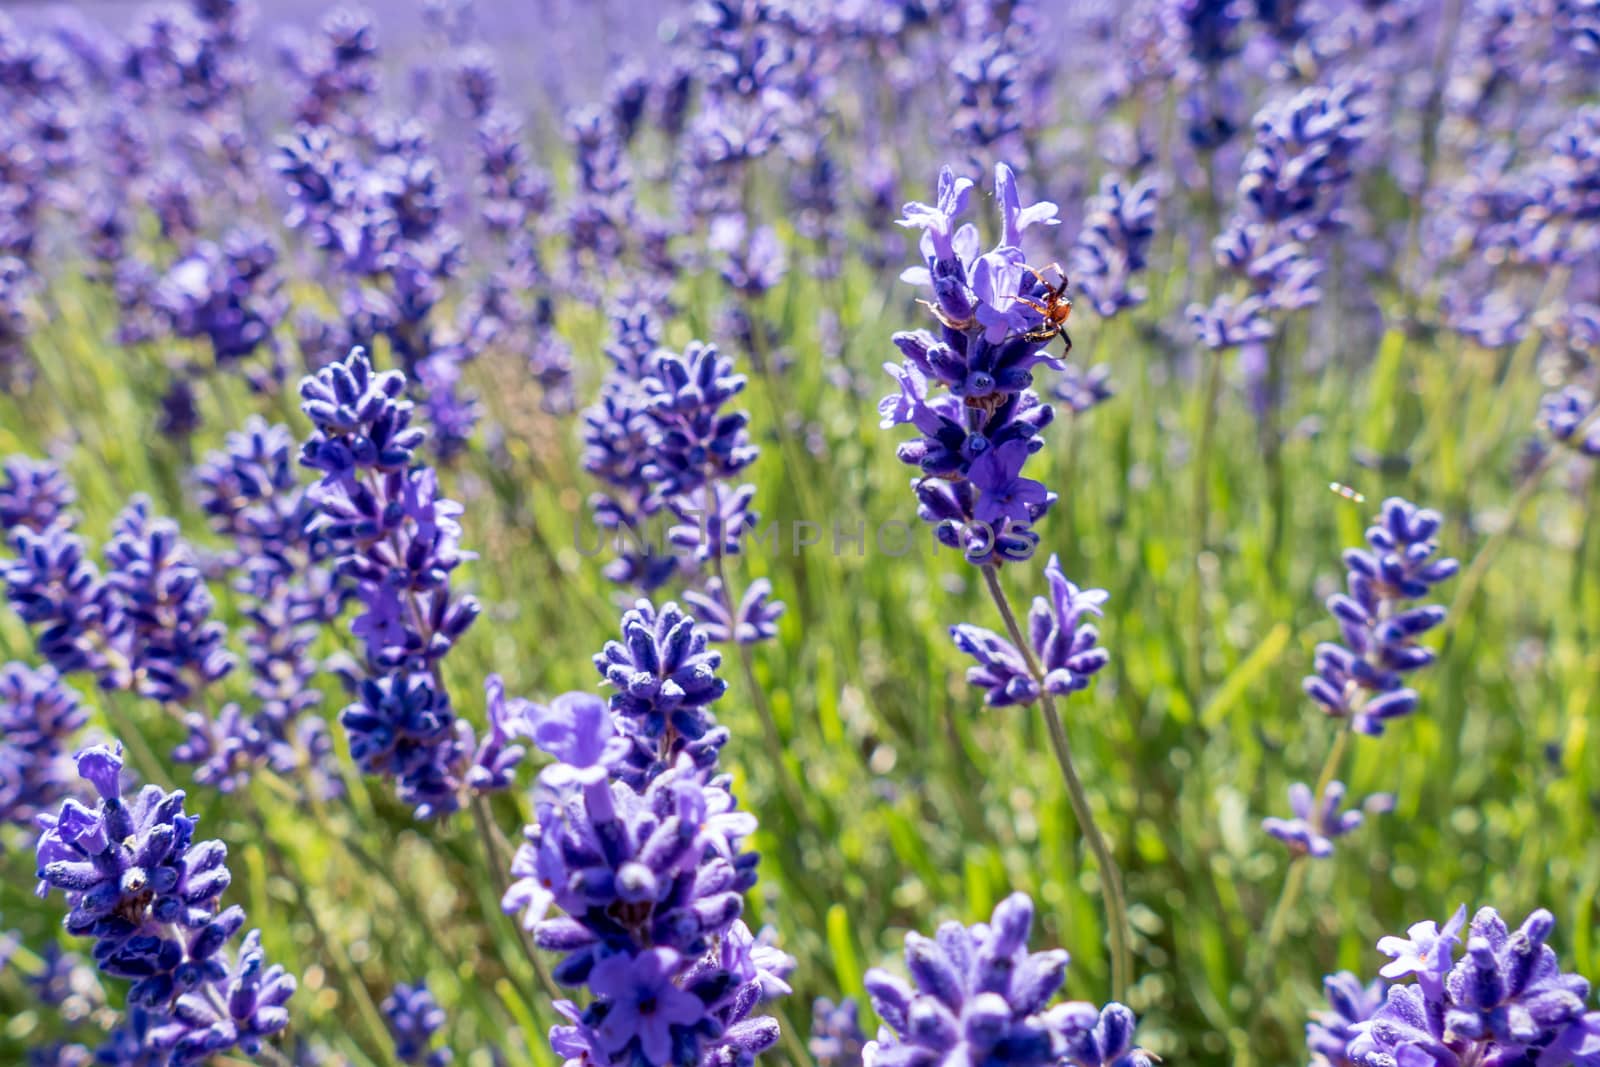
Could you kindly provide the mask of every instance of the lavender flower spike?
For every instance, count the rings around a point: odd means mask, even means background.
[[[433,1037],[445,1024],[447,1018],[423,980],[413,985],[397,984],[379,1007],[394,1039],[394,1056],[400,1063],[420,1067],[445,1067],[453,1061],[453,1054],[448,1048],[428,1049]]]
[[[1427,595],[1431,587],[1452,577],[1458,570],[1457,560],[1437,557],[1438,547],[1435,537],[1443,519],[1436,512],[1420,509],[1400,498],[1385,500],[1378,521],[1366,531],[1369,548],[1346,550],[1348,592],[1330,597],[1327,608],[1342,625],[1344,644],[1322,643],[1316,648],[1316,673],[1304,680],[1305,691],[1333,718],[1350,718],[1353,730],[1370,735],[1382,734],[1388,720],[1409,714],[1417,706],[1418,694],[1403,685],[1403,676],[1433,662],[1433,652],[1415,640],[1444,621],[1445,608],[1435,605],[1408,608],[1406,604]]]
[[[1053,506],[1057,496],[1041,483],[1022,474],[1028,458],[1044,446],[1040,435],[1055,415],[1032,388],[1036,366],[1062,370],[1065,365],[1046,350],[1060,329],[1057,318],[1048,327],[1041,309],[1061,304],[1060,289],[1027,266],[1019,243],[1026,228],[1057,222],[1055,204],[1024,204],[1008,166],[996,166],[995,188],[1000,209],[1000,243],[981,254],[977,229],[971,224],[955,225],[973,183],[942,171],[937,204],[907,203],[901,225],[922,229],[922,265],[905,271],[902,280],[928,287],[930,299],[923,300],[939,325],[938,335],[922,330],[894,335],[903,360],[884,365],[899,387],[878,405],[884,427],[908,424],[921,435],[900,445],[898,457],[923,475],[914,484],[920,516],[935,526],[941,543],[960,550],[973,565],[1027,560],[1040,540],[1031,527]]]
[[[1132,1044],[1134,1015],[1117,1003],[1101,1010],[1082,1002],[1050,1004],[1064,982],[1069,954],[1059,949],[1030,954],[1027,946],[1035,910],[1028,896],[1016,892],[997,905],[989,922],[967,927],[947,922],[932,939],[916,933],[907,935],[905,956],[910,982],[878,969],[867,972],[865,982],[874,1009],[885,1024],[877,1039],[865,1045],[863,1060],[874,1067],[956,1067],[975,1063],[1007,1067],[1052,1067],[1064,1061],[1077,1067],[1150,1067],[1150,1057]]]
[[[1345,785],[1337,780],[1330,782],[1322,797],[1320,805],[1316,803],[1311,787],[1297,781],[1289,788],[1289,800],[1293,818],[1287,819],[1268,817],[1262,821],[1263,830],[1287,844],[1292,853],[1323,859],[1332,854],[1334,840],[1360,827],[1364,821],[1364,810],[1341,810],[1346,792]],[[1393,809],[1393,798],[1387,794],[1373,794],[1361,805],[1366,812],[1379,812]]]
[[[247,935],[232,963],[224,949],[245,922],[245,912],[236,905],[219,911],[219,899],[231,882],[222,841],[193,842],[196,819],[184,813],[184,794],[146,784],[130,806],[121,793],[122,750],[96,745],[77,753],[78,772],[100,797],[93,810],[70,798],[55,815],[40,816],[42,831],[37,845],[39,896],[62,890],[70,908],[65,925],[68,933],[95,939],[93,957],[103,974],[132,982],[127,994],[130,1011],[147,1011],[151,1023],[144,1037],[145,1051],[176,1067],[197,1064],[232,1048],[254,1056],[266,1038],[285,1028],[290,1020],[284,1005],[296,989],[296,981],[279,966],[265,967],[256,930]]]
[[[1540,1067],[1591,1067],[1600,1061],[1600,1011],[1587,1010],[1590,983],[1579,975],[1562,973],[1555,951],[1546,944],[1555,923],[1549,911],[1536,910],[1513,932],[1492,906],[1479,909],[1467,930],[1465,955],[1455,960],[1465,908],[1440,930],[1431,922],[1412,926],[1410,939],[1383,938],[1379,949],[1395,959],[1381,973],[1392,978],[1416,977],[1416,983],[1390,986],[1381,1006],[1347,1029],[1322,1028],[1318,1052],[1324,1062],[1362,1067],[1442,1067],[1446,1065],[1536,1065]],[[1367,1004],[1348,1004],[1349,1014],[1361,1014]],[[1342,1050],[1331,1039],[1337,1035],[1350,1035]]]
[[[1001,635],[966,623],[950,627],[956,646],[978,661],[968,672],[967,681],[985,691],[985,703],[994,707],[1033,703],[1044,692],[1061,698],[1087,687],[1093,675],[1110,663],[1109,653],[1098,645],[1098,629],[1082,620],[1088,615],[1099,615],[1108,595],[1104,590],[1081,590],[1064,576],[1058,557],[1053,555],[1044,570],[1051,596],[1035,598],[1028,619],[1028,643],[1044,676],[1042,688],[1031,672],[1023,652]]]

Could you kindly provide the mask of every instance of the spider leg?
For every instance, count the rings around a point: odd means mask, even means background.
[[[1067,289],[1067,278],[1066,273],[1059,262],[1052,262],[1039,269],[1024,265],[1024,269],[1048,289],[1053,298],[1059,298]],[[1053,284],[1044,276],[1047,271],[1054,271],[1061,279],[1060,284]]]

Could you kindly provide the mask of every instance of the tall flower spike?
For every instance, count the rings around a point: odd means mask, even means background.
[[[236,1048],[249,1056],[258,1052],[264,1039],[284,1029],[290,1018],[283,1007],[295,990],[296,981],[279,966],[265,967],[257,931],[248,934],[231,963],[225,949],[244,924],[245,912],[236,905],[219,911],[219,899],[231,882],[223,842],[193,841],[196,819],[184,813],[184,794],[147,784],[130,805],[121,795],[121,750],[96,745],[77,753],[78,772],[100,798],[93,810],[70,798],[55,815],[41,815],[37,854],[40,897],[60,889],[70,908],[65,925],[68,933],[95,939],[93,958],[104,975],[129,981],[129,1010],[149,1013],[143,1047],[175,1067],[201,1063],[215,1054]]]
[[[1445,620],[1445,608],[1437,605],[1406,607],[1458,572],[1457,560],[1439,557],[1436,536],[1442,521],[1437,512],[1421,509],[1397,497],[1385,501],[1379,518],[1365,533],[1369,548],[1345,551],[1348,592],[1329,597],[1328,608],[1342,626],[1344,644],[1323,643],[1316,646],[1316,673],[1304,680],[1305,691],[1333,718],[1351,718],[1351,728],[1363,734],[1380,735],[1389,720],[1411,713],[1418,703],[1417,693],[1403,685],[1404,676],[1431,663],[1435,654],[1416,640]]]
[[[931,299],[923,301],[938,322],[939,332],[917,331],[894,335],[903,360],[884,365],[899,387],[878,405],[884,428],[908,424],[921,435],[901,446],[898,457],[925,475],[914,484],[921,517],[936,526],[941,543],[957,548],[975,565],[1029,559],[1039,540],[1032,527],[1056,501],[1055,493],[1022,473],[1027,459],[1044,445],[1039,436],[1054,414],[1032,389],[1036,367],[1065,368],[1047,349],[1069,306],[1058,285],[1047,281],[1026,265],[1019,243],[1027,227],[1057,223],[1055,204],[1024,204],[1008,166],[996,167],[996,189],[1001,211],[1001,243],[980,254],[978,232],[972,224],[955,225],[973,183],[946,169],[940,174],[938,204],[907,203],[901,225],[924,230],[920,247],[925,265],[905,271],[902,280],[929,287]]]
[[[563,955],[552,974],[562,984],[587,987],[591,998],[584,1009],[564,1000],[555,1006],[571,1023],[551,1031],[552,1046],[565,1060],[601,1067],[663,1067],[686,1064],[745,1067],[780,1038],[776,1020],[758,1013],[763,1002],[791,992],[785,980],[795,962],[742,923],[743,897],[756,883],[758,856],[743,845],[756,828],[755,817],[739,809],[727,776],[716,773],[717,751],[727,739],[707,707],[724,689],[714,671],[720,660],[692,620],[670,604],[658,611],[643,600],[624,617],[622,642],[610,642],[595,664],[618,689],[611,708],[590,694],[569,693],[524,715],[520,732],[557,761],[540,771],[535,816],[512,863],[513,883],[501,904],[518,913],[540,947]]]
[[[437,665],[479,616],[479,602],[452,590],[451,572],[472,554],[461,550],[460,505],[442,497],[434,471],[415,462],[425,431],[410,425],[414,405],[404,397],[405,378],[396,372],[376,373],[362,348],[301,382],[302,407],[317,429],[301,448],[301,464],[323,473],[309,495],[316,508],[316,528],[337,557],[337,573],[352,586],[363,610],[350,629],[363,645],[365,674],[357,688],[358,699],[340,714],[350,736],[352,755],[365,773],[394,777],[404,800],[414,806],[419,819],[445,815],[459,808],[475,747],[470,728],[455,717],[448,694],[440,686]]]
[[[65,685],[55,670],[47,666],[35,670],[14,661],[0,668],[0,822],[30,827],[37,815],[56,806],[67,793],[71,764],[65,747],[71,736],[84,726],[88,717],[75,691]]]
[[[1098,193],[1088,201],[1086,216],[1069,258],[1074,278],[1098,315],[1108,318],[1143,303],[1147,296],[1143,288],[1133,284],[1132,278],[1146,267],[1149,246],[1153,240],[1159,187],[1154,178],[1145,178],[1128,187],[1116,174],[1103,176]]]

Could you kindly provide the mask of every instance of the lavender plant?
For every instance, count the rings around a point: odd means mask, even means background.
[[[729,739],[708,708],[725,688],[704,634],[671,604],[659,612],[643,600],[623,621],[625,644],[611,643],[595,662],[617,690],[610,704],[586,693],[570,693],[529,711],[521,727],[537,747],[556,760],[540,772],[535,815],[511,868],[515,881],[503,900],[506,911],[519,913],[540,947],[564,954],[552,974],[562,984],[587,987],[592,999],[586,1008],[563,1000],[556,1007],[571,1023],[551,1030],[552,1046],[568,1063],[746,1064],[778,1042],[778,1022],[756,1013],[762,1003],[787,994],[793,960],[754,936],[740,919],[743,895],[755,884],[758,856],[742,845],[757,827],[754,816],[739,810],[727,777],[717,773],[717,751]]]
[[[336,570],[353,587],[362,611],[351,624],[351,634],[361,642],[364,671],[354,701],[341,714],[356,764],[366,773],[394,778],[401,797],[423,819],[450,814],[461,805],[475,753],[470,725],[457,719],[438,664],[481,613],[476,598],[452,593],[451,572],[468,556],[460,548],[459,505],[441,496],[435,472],[415,461],[426,432],[411,424],[414,404],[404,397],[405,379],[398,371],[376,373],[363,349],[302,382],[303,410],[317,429],[300,451],[300,464],[322,473],[311,494],[322,536],[337,554]],[[504,775],[496,770],[487,780],[500,781]]]
[[[191,0],[125,12],[40,0],[0,14],[0,453],[0,577],[18,617],[0,620],[0,1064],[544,1063],[593,1065],[1023,1061],[1129,1067],[1156,1061],[1458,1067],[1600,1064],[1586,984],[1593,863],[1594,471],[1600,277],[1594,266],[1600,21],[1590,0],[1451,3],[1144,0],[1122,5],[957,0],[543,4],[426,0],[420,14]],[[1319,649],[1306,691],[1338,731],[1322,772],[1291,785],[1270,719],[1328,525],[1297,489],[1330,481],[1444,501],[1464,563],[1427,731],[1406,726],[1444,609],[1423,605],[1453,570],[1432,514],[1389,503],[1330,606],[1342,634]],[[1368,928],[1489,872],[1508,909],[1571,901],[1569,964],[1556,964],[1550,915],[1416,925],[1374,984],[1339,971],[1298,1047],[1305,1002],[1335,948],[1290,936],[1316,859],[1359,850],[1358,829],[1394,802],[1347,762],[1354,734],[1379,735],[1407,830],[1320,910],[1316,930]],[[885,421],[914,427],[902,450],[928,530],[979,570],[923,565],[861,424],[862,352],[901,311],[884,281],[914,229],[928,329],[901,334]],[[606,695],[561,695],[600,640],[580,622],[608,595],[577,550],[551,536],[597,487],[596,521],[627,542],[604,576],[633,591],[596,666]],[[931,159],[1005,158],[1064,207],[1024,203],[1011,169],[996,173],[994,241],[960,216],[979,189],[951,172],[895,226],[899,189]],[[1064,954],[1028,952],[1030,907],[1009,886],[1029,885],[1059,942],[1091,944],[1100,924],[1079,889],[1104,895],[1113,1003],[1089,997],[1099,964],[1063,980]],[[1002,623],[949,627],[974,694],[929,666],[947,604],[981,576]],[[66,756],[106,735],[122,739],[141,778],[189,789],[105,795],[110,754],[74,781]],[[962,898],[991,920],[910,941],[908,982],[884,977],[886,944]],[[257,912],[293,900],[262,934],[282,969],[242,937],[228,891]],[[1108,362],[1073,365],[1059,348],[1073,298],[1094,320],[1078,338]],[[1036,709],[1066,785],[1069,818],[1032,758]],[[1012,609],[1002,571],[1043,555],[1030,612]],[[1115,791],[1115,850],[1077,767]],[[810,1048],[784,1017],[788,987],[814,1004]],[[195,814],[224,819],[234,856],[193,839]],[[47,850],[45,902],[25,900],[29,846]],[[1290,861],[1277,913],[1260,891],[1281,843]],[[1252,836],[1246,812],[1288,786],[1289,807]],[[1040,236],[1060,218],[1070,282]],[[1106,603],[1118,604],[1114,662],[1097,629]],[[342,732],[331,729],[323,692],[342,682]],[[286,390],[304,375],[310,442]],[[58,931],[51,884],[69,897],[69,931]],[[1139,869],[1130,908],[1116,860]],[[1253,419],[1221,403],[1236,381]],[[732,741],[759,718],[762,746]]]
[[[1394,984],[1364,987],[1348,972],[1327,979],[1334,1010],[1308,1026],[1308,1036],[1319,1063],[1374,1067],[1413,1063],[1421,1065],[1530,1063],[1584,1067],[1600,1055],[1600,1011],[1587,1010],[1590,982],[1576,974],[1563,973],[1555,951],[1547,943],[1555,923],[1549,911],[1536,910],[1513,932],[1493,907],[1480,908],[1466,930],[1464,955],[1456,961],[1455,950],[1462,945],[1468,909],[1463,904],[1442,928],[1430,921],[1412,925],[1406,937],[1386,936],[1377,943],[1378,950],[1392,959],[1379,973]]]
[[[93,746],[75,756],[79,773],[99,797],[93,810],[69,798],[55,815],[43,815],[37,851],[40,897],[59,889],[68,903],[67,932],[94,940],[93,957],[102,974],[127,981],[130,1010],[143,1011],[142,1049],[177,1067],[200,1063],[218,1053],[235,1048],[252,1055],[262,1051],[264,1041],[289,1025],[286,1005],[297,985],[281,966],[267,966],[257,930],[250,931],[232,954],[225,950],[246,920],[238,905],[219,910],[219,899],[230,883],[226,846],[218,840],[194,842],[196,819],[184,813],[184,794],[146,785],[131,805],[121,795],[122,749]]]
[[[961,550],[966,560],[979,568],[1010,639],[965,624],[951,628],[957,646],[979,661],[967,679],[985,690],[990,705],[1040,702],[1072,808],[1099,866],[1105,894],[1114,996],[1123,997],[1131,969],[1130,937],[1119,869],[1097,824],[1072,759],[1069,740],[1053,699],[1086,686],[1088,677],[1108,663],[1094,627],[1079,625],[1086,611],[1098,614],[1103,592],[1082,593],[1064,577],[1055,556],[1045,571],[1053,596],[1036,601],[1025,638],[998,577],[1002,564],[1028,561],[1041,540],[1032,527],[1057,500],[1056,494],[1020,473],[1028,457],[1044,446],[1040,433],[1053,420],[1053,411],[1031,388],[1035,366],[1064,367],[1045,347],[1062,329],[1056,314],[1061,292],[1023,261],[1022,234],[1030,226],[1057,224],[1056,204],[1024,204],[1009,166],[996,165],[995,194],[1002,215],[999,243],[981,256],[976,226],[955,226],[973,185],[946,167],[940,172],[937,204],[908,203],[900,224],[924,231],[919,246],[926,266],[906,270],[902,280],[931,287],[932,301],[922,301],[941,325],[938,338],[926,331],[894,335],[904,362],[885,366],[901,387],[879,404],[883,428],[909,423],[922,434],[898,449],[900,461],[919,468],[924,476],[912,482],[922,520],[933,524],[939,543]]]
[[[1444,519],[1436,512],[1419,508],[1401,498],[1389,498],[1366,533],[1367,547],[1346,550],[1347,592],[1330,596],[1326,607],[1339,623],[1344,643],[1323,642],[1316,647],[1315,673],[1304,680],[1304,690],[1328,717],[1341,721],[1314,788],[1296,782],[1290,792],[1292,819],[1266,818],[1262,828],[1286,844],[1294,857],[1268,931],[1268,944],[1279,944],[1304,884],[1307,859],[1331,856],[1334,840],[1361,825],[1362,811],[1340,811],[1346,786],[1335,779],[1352,733],[1381,736],[1390,721],[1411,714],[1419,704],[1418,693],[1405,685],[1406,676],[1433,663],[1435,652],[1417,640],[1446,621],[1446,610],[1440,605],[1409,606],[1458,572],[1457,560],[1439,556],[1437,536]],[[1362,802],[1367,812],[1386,811],[1393,807],[1393,797],[1377,793]]]
[[[1026,895],[1016,892],[997,905],[990,921],[966,927],[954,922],[941,926],[935,938],[908,934],[905,957],[911,983],[878,969],[865,977],[873,1007],[888,1027],[862,1051],[864,1062],[890,1065],[984,1063],[1024,1065],[1071,1064],[1075,1067],[1151,1067],[1152,1059],[1134,1044],[1134,1013],[1117,1002],[1100,1009],[1086,1002],[1051,1003],[1064,981],[1069,954],[1062,950],[1028,952],[1034,904]]]

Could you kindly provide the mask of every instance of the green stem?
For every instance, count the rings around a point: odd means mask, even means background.
[[[748,645],[739,641],[735,632],[730,638],[737,652],[746,685],[761,722],[766,745],[776,761],[779,784],[797,821],[803,825],[809,821],[798,786],[791,775],[785,757],[785,743],[764,689],[756,679],[753,662]],[[734,589],[727,575],[724,557],[720,551],[713,556],[713,571],[720,584],[725,607],[729,613],[730,619],[736,627],[739,598],[734,596]]]
[[[302,879],[294,875],[295,867],[289,863],[269,831],[260,809],[247,794],[240,794],[242,811],[255,829],[266,852],[292,889],[297,907],[309,922],[320,953],[332,967],[339,986],[354,1003],[371,1049],[380,1061],[390,1039],[388,1029],[364,982],[352,967],[346,951],[335,944],[310,900]]]
[[[1264,967],[1265,974],[1271,974],[1270,961],[1276,958],[1272,951],[1280,945],[1287,931],[1287,921],[1303,891],[1309,859],[1308,855],[1298,855],[1292,862],[1282,890],[1273,911],[1268,930],[1267,945],[1269,951],[1261,954],[1257,958],[1267,961]],[[1320,831],[1324,829],[1319,823],[1322,805],[1328,789],[1337,773],[1348,745],[1351,732],[1349,725],[1354,716],[1347,718],[1325,760],[1314,789],[1311,818],[1314,827]]]
[[[1210,516],[1210,484],[1209,463],[1214,437],[1213,429],[1223,381],[1221,352],[1207,350],[1203,357],[1206,361],[1202,391],[1203,398],[1193,472],[1191,531],[1193,539],[1190,556],[1189,611],[1192,638],[1186,643],[1186,664],[1192,700],[1198,707],[1203,688],[1202,676],[1204,668],[1201,635],[1206,633],[1204,591],[1198,560],[1208,545]]]
[[[1070,742],[1052,696],[1043,689],[1044,677],[1000,583],[996,566],[982,567],[988,590],[1004,621],[1011,640],[1023,656],[1030,673],[1041,688],[1041,702],[1052,748],[1076,818],[1098,865],[1103,885],[1110,944],[1112,999],[1124,1002],[1132,970],[1131,935],[1121,873],[1094,818],[1091,805],[1072,758]]]

